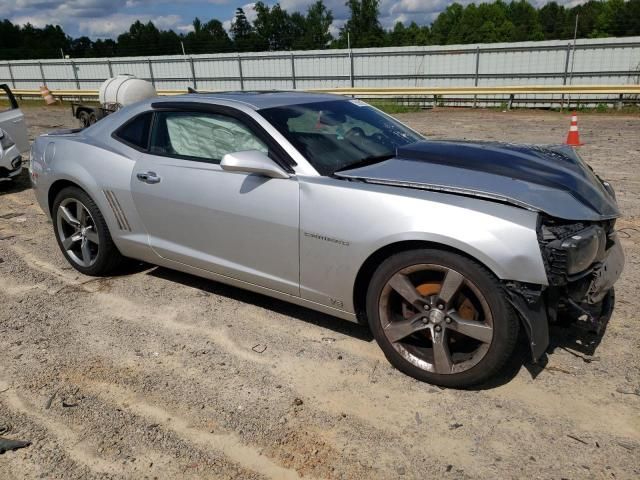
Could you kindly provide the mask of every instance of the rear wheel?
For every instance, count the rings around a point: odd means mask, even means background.
[[[403,372],[417,379],[442,386],[464,388],[483,382],[499,372],[511,356],[517,342],[519,326],[517,316],[508,302],[497,279],[481,265],[465,257],[446,251],[425,249],[402,252],[392,256],[382,263],[374,274],[367,295],[367,313],[371,330],[390,363]]]
[[[87,111],[83,110],[78,113],[78,119],[82,128],[85,128],[89,126],[89,114]]]
[[[124,259],[113,242],[105,220],[94,201],[82,190],[76,187],[69,187],[64,189],[56,196],[53,207],[53,223],[57,241],[62,252],[70,264],[77,270],[86,275],[100,276],[110,274],[119,267]]]

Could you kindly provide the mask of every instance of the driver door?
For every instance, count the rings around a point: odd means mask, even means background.
[[[29,150],[30,145],[27,128],[23,113],[20,109],[14,95],[6,84],[1,84],[0,88],[9,99],[9,107],[4,110],[0,109],[0,129],[4,130],[15,143],[17,148],[20,153],[24,153]]]
[[[134,167],[131,182],[131,189],[136,207],[149,235],[149,244],[160,257],[289,294],[299,295],[299,258],[298,254],[299,202],[299,186],[296,178],[276,179],[248,173],[224,171],[219,164],[224,154],[248,150],[260,150],[269,154],[269,149],[260,136],[240,119],[226,114],[182,111],[157,111],[154,116],[149,151],[141,154]]]

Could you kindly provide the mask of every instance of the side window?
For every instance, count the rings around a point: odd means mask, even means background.
[[[224,115],[195,112],[157,112],[151,138],[150,153],[158,155],[178,157],[206,161],[212,163],[219,163],[224,155],[228,153],[250,150],[258,150],[268,154],[268,147],[248,128],[237,119]]]
[[[138,149],[146,150],[148,147],[150,130],[153,112],[148,112],[138,116],[121,126],[115,133],[115,137],[116,137],[128,145]]]
[[[318,113],[310,111],[304,112],[302,115],[287,119],[287,126],[290,133],[317,133],[335,135],[342,137],[345,133],[354,128],[360,129],[368,136],[381,132],[381,130],[365,122],[355,119],[348,115],[337,117],[329,112],[325,112],[321,110]],[[361,107],[365,109],[370,107]]]

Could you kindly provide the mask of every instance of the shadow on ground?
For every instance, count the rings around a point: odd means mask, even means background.
[[[320,327],[326,328],[338,333],[350,336],[359,340],[368,342],[372,341],[373,337],[367,327],[306,308],[260,294],[249,291],[192,275],[161,267],[149,271],[148,274],[160,278],[204,291],[209,293],[226,297],[238,301],[251,304],[261,308],[268,309]]]
[[[263,295],[192,275],[161,267],[157,267],[148,271],[147,274],[170,281],[266,309],[321,327],[349,336],[362,341],[370,342],[374,340],[368,328],[348,321]],[[596,333],[590,328],[578,322],[559,326],[553,326],[550,330],[550,344],[545,355],[536,362],[532,361],[527,338],[524,329],[520,329],[520,336],[516,350],[504,370],[489,381],[471,388],[469,390],[489,390],[509,383],[524,366],[534,380],[544,370],[548,363],[548,355],[552,355],[556,349],[561,349],[590,363],[594,354],[604,335],[606,328],[606,322],[600,331]],[[141,264],[136,270],[141,271],[148,267]]]
[[[27,168],[24,165],[22,172],[16,177],[12,180],[8,180],[0,181],[0,196],[9,194],[13,194],[18,193],[31,188],[31,185]]]

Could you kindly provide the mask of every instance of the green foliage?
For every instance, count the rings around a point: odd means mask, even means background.
[[[304,18],[299,14],[290,15],[277,4],[270,8],[261,1],[254,5],[257,15],[254,25],[257,34],[261,42],[261,50],[281,51],[282,50],[291,50],[296,39],[304,34]]]
[[[115,50],[115,54],[119,56],[142,56],[152,54],[151,52],[161,51],[167,54],[179,54],[181,49],[180,42],[180,38],[174,31],[161,31],[151,22],[144,24],[139,21],[135,21],[131,26],[129,31],[118,36]]]
[[[242,8],[237,8],[234,21],[233,21],[230,29],[236,51],[245,52],[266,50],[266,39],[261,38],[248,20]]]
[[[397,22],[391,31],[387,32],[386,39],[386,46],[405,46],[426,45],[430,44],[431,33],[428,26],[418,26],[414,21],[407,27],[401,22]]]
[[[373,100],[366,102],[388,114],[410,113],[419,111],[422,109],[416,105],[412,105],[404,104],[396,102],[389,100]]]
[[[352,48],[376,47],[385,45],[385,33],[379,21],[379,0],[347,0],[346,2],[351,14],[350,18],[341,29],[336,45],[342,48],[346,47],[349,39]]]
[[[228,52],[233,50],[233,43],[220,21],[215,18],[203,24],[198,17],[193,22],[194,30],[184,36],[184,45],[187,52],[196,54],[200,53],[223,52]]]
[[[331,11],[327,9],[322,0],[318,0],[310,6],[304,19],[304,31],[302,36],[294,46],[297,49],[320,49],[325,48],[333,38],[329,31],[329,29],[333,21],[333,15]]]
[[[278,3],[271,5],[270,0],[263,0],[254,4],[257,15],[255,22],[249,22],[243,10],[238,7],[229,34],[217,18],[204,22],[197,17],[193,22],[193,31],[186,34],[160,30],[152,23],[134,22],[127,31],[118,36],[117,40],[105,39],[92,40],[87,37],[71,38],[58,26],[48,25],[39,29],[30,24],[22,26],[14,25],[8,20],[0,21],[0,59],[59,58],[62,52],[73,57],[145,56],[182,53],[181,41],[189,54],[243,51],[263,51],[302,50],[347,47],[347,35],[353,48],[366,47],[459,44],[526,41],[573,38],[577,14],[579,18],[577,34],[579,38],[640,35],[640,0],[592,0],[568,9],[552,1],[537,9],[526,0],[497,0],[489,3],[451,4],[428,26],[427,21],[408,24],[398,22],[388,32],[383,29],[379,20],[379,0],[345,0],[350,12],[350,17],[335,40],[329,32],[334,16],[321,0],[316,0],[305,13],[289,13]]]

